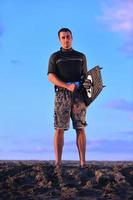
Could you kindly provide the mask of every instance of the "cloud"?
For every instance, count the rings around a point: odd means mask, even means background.
[[[32,148],[34,147],[28,148],[21,148],[11,149],[10,152],[18,153],[27,154],[38,154],[43,153],[45,153],[43,154],[48,153],[52,151],[52,148],[50,148],[47,146],[46,148],[39,146],[36,147]]]
[[[115,99],[117,100],[113,100],[107,103],[106,103],[105,107],[113,109],[121,110],[131,112],[133,112],[133,102],[130,102],[124,99]]]
[[[100,17],[103,21],[108,27],[111,30],[115,32],[125,33],[132,34],[133,32],[133,2],[132,0],[128,0],[124,1],[120,0],[114,1],[116,0],[112,0],[111,2],[111,6],[109,3],[111,1],[106,1],[106,2],[103,6],[103,12],[101,17]]]
[[[5,152],[6,150],[11,152],[12,153],[18,153],[26,155],[33,154],[45,154],[53,152],[53,141],[47,140],[48,139],[44,137],[36,138],[24,138],[23,136],[17,135],[1,135],[1,142],[7,144],[7,146],[6,148],[3,144],[2,147]],[[15,147],[14,145],[15,143]]]
[[[133,1],[131,0],[113,0],[111,1],[105,1],[103,5],[102,14],[99,18],[102,23],[111,31],[117,33],[121,35],[124,41],[123,46],[122,44],[121,50],[127,55],[132,56],[133,54],[133,15]]]
[[[132,155],[133,149],[133,140],[127,140],[127,137],[123,137],[124,135],[122,137],[125,139],[110,139],[112,140],[107,139],[103,139],[91,140],[87,141],[87,146],[86,151],[88,155],[92,156],[96,155],[96,159],[102,158],[102,160],[105,156],[109,156],[106,158],[110,160],[115,159],[117,158],[117,160],[122,159],[129,159],[127,158],[133,159]],[[8,158],[9,159],[41,159],[49,159],[53,158],[54,154],[54,150],[53,146],[48,145],[44,147],[45,146],[39,145],[38,145],[30,147],[29,146],[17,147],[10,147],[10,149],[6,149],[0,150],[2,153],[1,157],[4,157],[4,159]],[[78,155],[75,140],[65,142],[63,151],[63,155],[67,156],[67,159],[75,159]],[[129,134],[133,134],[133,132],[129,130]],[[70,157],[73,155],[75,157]]]
[[[93,144],[93,146],[89,148],[89,145],[88,148],[88,152],[89,150],[91,151],[102,152],[111,153],[115,152],[113,153],[129,153],[133,152],[133,141],[124,139],[123,140],[119,139],[110,140],[104,139],[106,140],[102,139],[104,140],[98,140],[94,142],[96,142],[94,146]]]
[[[133,38],[130,39],[129,39],[126,41],[125,42],[120,49],[122,49],[120,50],[129,56],[132,56],[133,54]],[[133,35],[131,36],[133,37]]]
[[[112,140],[106,139],[103,139],[99,140],[92,140],[87,142],[87,152],[93,152],[110,153],[126,153],[131,154],[129,153],[133,152],[133,142],[132,140],[120,139],[110,139]],[[76,150],[74,144],[75,146],[75,141],[70,141],[66,144],[65,142],[66,149],[65,147],[65,152],[71,153],[69,152],[75,152]],[[133,134],[132,130],[130,133],[130,134],[132,133]]]
[[[130,120],[133,121],[133,113],[131,113],[129,117]]]
[[[15,64],[21,64],[21,61],[16,59],[12,59],[10,60],[11,64],[17,65]]]
[[[119,132],[119,134],[124,136],[124,138],[127,134],[127,136],[131,136],[133,140],[133,131],[132,130],[130,131],[123,131]]]

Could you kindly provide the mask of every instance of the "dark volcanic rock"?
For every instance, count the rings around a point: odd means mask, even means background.
[[[58,200],[63,200],[67,199],[74,200],[104,200],[108,199],[113,200],[133,200],[133,162],[88,162],[85,168],[80,168],[77,161],[64,161],[61,167],[55,167],[53,161],[0,161],[0,200],[51,200],[49,199]]]

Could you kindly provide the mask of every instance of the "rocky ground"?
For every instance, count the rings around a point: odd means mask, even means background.
[[[133,162],[87,162],[86,168],[81,168],[78,162],[74,161],[64,161],[62,166],[59,168],[55,167],[53,161],[0,161],[0,200],[66,200],[64,199],[76,200],[133,200]]]

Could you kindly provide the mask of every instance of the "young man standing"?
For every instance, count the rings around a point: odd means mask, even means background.
[[[55,132],[54,141],[55,159],[55,163],[57,166],[61,164],[62,153],[64,141],[64,131],[69,129],[69,123],[71,118],[73,125],[73,127],[76,131],[76,141],[78,149],[80,162],[80,166],[82,167],[85,165],[86,139],[85,131],[84,129],[87,124],[85,119],[86,117],[86,106],[84,102],[83,96],[79,89],[81,77],[85,75],[87,71],[87,67],[86,56],[82,53],[77,51],[72,48],[72,41],[73,39],[71,30],[67,28],[63,28],[58,31],[58,35],[61,45],[60,50],[54,53],[50,56],[48,70],[48,80],[54,84],[56,93],[55,97],[54,118],[54,122]]]

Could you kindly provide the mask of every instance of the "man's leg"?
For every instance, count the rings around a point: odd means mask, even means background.
[[[76,141],[78,149],[80,161],[80,165],[83,167],[84,166],[86,161],[85,157],[86,149],[86,138],[85,131],[82,127],[81,129],[76,129],[77,137],[76,136]]]
[[[54,143],[55,157],[55,163],[56,165],[60,165],[61,163],[62,153],[64,142],[64,129],[60,129],[56,128],[55,130]]]

